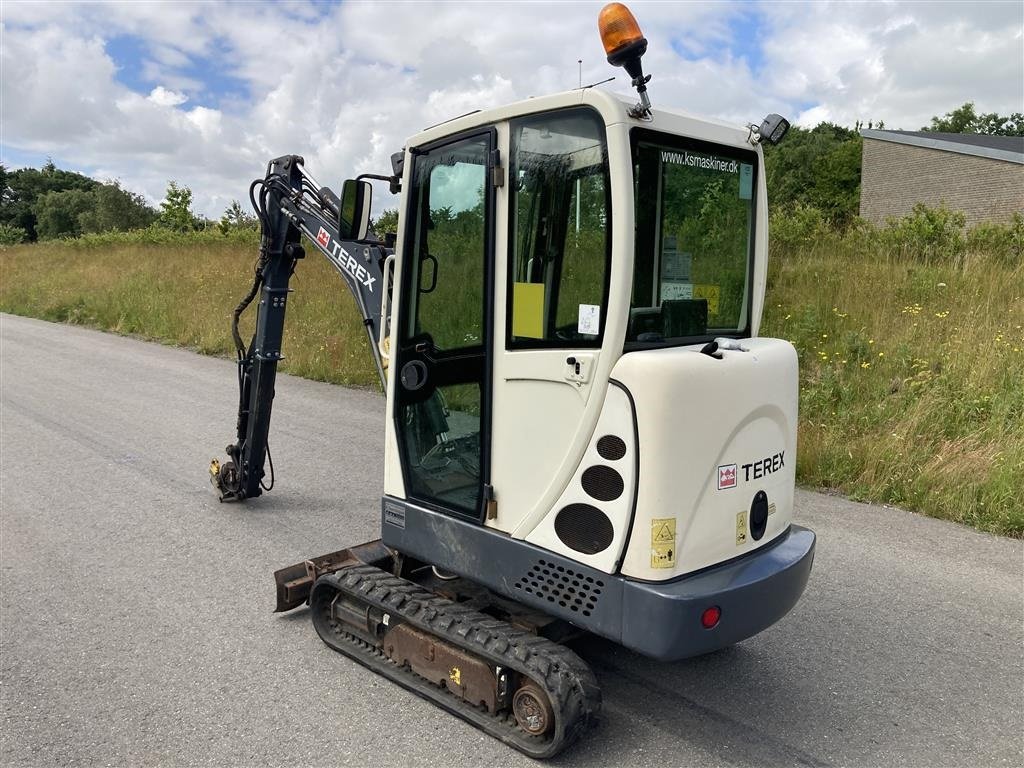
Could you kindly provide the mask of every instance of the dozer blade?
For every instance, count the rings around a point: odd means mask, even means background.
[[[280,569],[274,573],[277,601],[275,612],[286,612],[307,603],[313,584],[322,575],[332,573],[346,566],[362,563],[384,568],[391,562],[392,554],[379,539],[314,558]]]

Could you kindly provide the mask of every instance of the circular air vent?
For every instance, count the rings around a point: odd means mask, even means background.
[[[752,502],[749,516],[751,535],[755,541],[760,540],[764,535],[767,524],[769,511],[768,498],[763,490],[757,492]]]
[[[600,510],[588,504],[576,503],[564,507],[557,513],[554,523],[556,533],[561,541],[573,550],[586,554],[595,554],[605,549],[612,543],[614,532],[610,519]]]
[[[605,435],[598,440],[596,446],[598,454],[605,460],[613,461],[618,460],[624,457],[626,452],[626,443],[620,438],[613,435]]]
[[[585,492],[593,498],[602,501],[612,501],[621,496],[624,489],[624,482],[622,476],[615,470],[610,467],[602,465],[588,467],[583,473],[581,479],[581,484]]]

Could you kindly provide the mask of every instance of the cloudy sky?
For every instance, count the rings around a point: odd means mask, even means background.
[[[468,111],[577,86],[581,58],[584,84],[619,75],[607,88],[629,90],[621,72],[606,65],[595,22],[602,3],[394,2],[64,3],[0,2],[0,161],[8,167],[40,166],[49,155],[61,167],[120,182],[157,203],[171,178],[194,189],[196,211],[218,218],[232,199],[244,199],[250,180],[262,175],[267,159],[287,153],[303,154],[313,175],[331,186],[359,172],[385,172],[405,137],[431,124]],[[746,123],[774,110],[808,127],[827,120],[850,126],[857,120],[885,120],[886,127],[913,130],[969,100],[984,112],[1024,112],[1024,2],[876,2],[862,3],[744,2],[629,3],[651,44],[645,63],[653,103]]]

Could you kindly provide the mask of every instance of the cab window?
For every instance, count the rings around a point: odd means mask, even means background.
[[[604,125],[591,109],[572,109],[511,120],[510,261],[507,343],[510,348],[599,346],[605,320],[610,233],[608,168]]]
[[[654,346],[690,343],[718,335],[746,335],[749,331],[749,303],[753,256],[757,157],[754,151],[673,137],[648,131],[633,131],[633,145],[636,217],[637,225],[633,281],[627,343]]]

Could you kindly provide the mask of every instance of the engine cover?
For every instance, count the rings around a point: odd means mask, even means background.
[[[625,576],[655,581],[667,580],[736,558],[773,541],[788,529],[792,520],[795,477],[798,400],[798,364],[796,350],[785,340],[756,338],[740,340],[741,349],[723,350],[720,358],[700,353],[700,346],[630,352],[620,358],[611,375],[630,392],[635,405],[639,440],[639,478],[633,526],[620,571]]]

